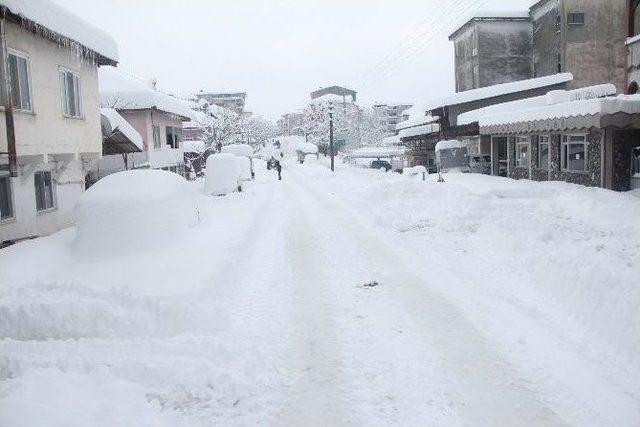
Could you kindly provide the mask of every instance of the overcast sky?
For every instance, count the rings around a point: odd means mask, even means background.
[[[199,91],[247,91],[249,110],[273,119],[284,113],[300,109],[308,100],[310,91],[333,84],[346,85],[358,91],[359,103],[369,105],[375,102],[417,102],[453,92],[453,48],[446,35],[458,22],[478,7],[487,10],[510,10],[528,7],[528,0],[101,0],[55,0],[60,4],[111,34],[120,48],[120,68],[143,79],[157,78],[159,87],[167,92],[184,93]]]

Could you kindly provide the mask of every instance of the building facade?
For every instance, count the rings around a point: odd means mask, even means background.
[[[204,99],[211,105],[216,105],[230,110],[240,115],[245,115],[245,109],[247,96],[246,92],[217,93],[213,92],[205,92],[201,91],[195,95],[199,99]]]
[[[413,107],[413,104],[404,103],[394,104],[378,103],[373,106],[373,110],[379,125],[389,134],[395,133],[397,125],[409,119],[409,114],[406,112]]]
[[[477,15],[469,20],[452,34],[448,38],[454,43],[455,59],[455,76],[456,92],[460,92],[518,80],[529,79],[532,75],[531,48],[532,29],[530,16],[525,12]]]
[[[55,4],[46,4],[50,12],[68,16],[69,20],[83,27],[77,32],[92,35],[85,40],[66,37],[64,28],[47,28],[30,18],[31,6],[34,10],[33,19],[37,19],[39,4],[35,2],[16,15],[0,1],[0,9],[5,26],[7,52],[2,52],[8,64],[11,91],[8,95],[12,102],[18,177],[10,177],[8,136],[4,109],[0,121],[0,243],[49,234],[72,224],[75,205],[85,189],[86,174],[102,154],[102,139],[97,70],[100,65],[116,65],[118,58],[117,46],[110,37],[80,20]],[[100,40],[99,45],[93,45],[92,41]]]
[[[279,134],[287,136],[295,135],[304,136],[304,129],[303,129],[305,117],[303,113],[288,113],[281,116],[277,123]]]

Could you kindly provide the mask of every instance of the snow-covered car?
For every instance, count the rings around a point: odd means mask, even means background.
[[[240,161],[240,168],[241,176],[243,180],[252,180],[255,176],[253,165],[253,149],[247,144],[232,144],[223,146],[221,152],[231,154],[248,161]]]
[[[383,169],[387,172],[392,169],[392,165],[388,162],[383,160],[374,160],[371,164],[371,168],[373,169],[377,169],[381,170]]]
[[[206,168],[205,189],[206,194],[219,196],[224,195],[238,191],[242,191],[242,183],[241,174],[238,157],[232,154],[226,153],[218,153],[210,156],[207,160]]]

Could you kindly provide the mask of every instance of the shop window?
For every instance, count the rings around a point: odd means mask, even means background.
[[[538,168],[544,170],[548,170],[549,168],[550,139],[550,136],[539,136],[538,155]]]
[[[516,137],[516,167],[529,167],[529,137]]]
[[[562,170],[569,171],[582,172],[586,171],[587,161],[586,163],[587,151],[587,146],[586,135],[562,135],[562,148],[561,152],[562,158]]]
[[[36,203],[36,210],[39,212],[50,210],[55,208],[55,195],[51,173],[50,171],[42,171],[34,173],[34,180]]]
[[[11,188],[11,182],[10,178],[7,174],[6,176],[0,176],[0,221],[1,221],[13,218],[13,202]]]

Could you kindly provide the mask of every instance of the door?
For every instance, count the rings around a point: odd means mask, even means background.
[[[630,189],[632,190],[636,189],[640,189],[640,146],[632,148],[631,163],[631,176]]]

